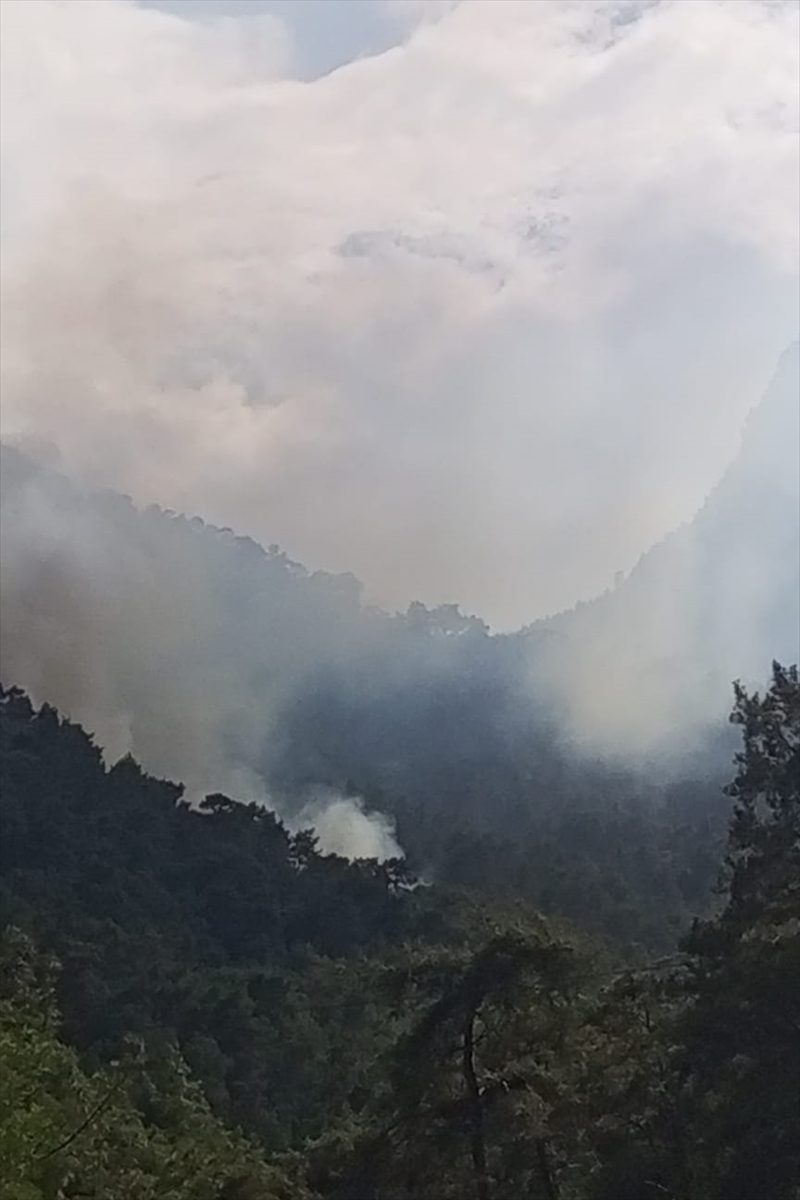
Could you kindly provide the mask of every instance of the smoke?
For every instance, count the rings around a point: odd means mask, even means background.
[[[324,848],[393,858],[398,844],[385,818],[352,797],[352,779],[427,804],[456,793],[464,815],[506,823],[519,819],[520,792],[564,771],[552,758],[622,757],[629,766],[658,755],[673,774],[722,726],[734,675],[759,685],[769,658],[795,659],[800,618],[799,356],[797,346],[784,355],[772,385],[749,419],[740,454],[693,521],[658,544],[612,592],[513,635],[491,637],[486,624],[449,606],[432,612],[419,604],[397,617],[365,605],[355,577],[309,573],[279,550],[156,508],[141,511],[118,493],[89,494],[10,448],[3,449],[0,597],[0,661],[5,679],[23,684],[93,730],[109,761],[130,750],[152,771],[183,780],[191,798],[215,790],[276,807],[294,828],[313,822]]]
[[[180,778],[191,801],[216,790],[278,809],[299,828],[313,823],[323,850],[355,857],[399,857],[389,818],[366,810],[363,801],[319,789],[311,796],[274,798],[269,781],[276,718],[319,661],[331,661],[334,639],[344,654],[358,610],[337,613],[337,581],[312,580],[278,554],[270,558],[255,546],[211,531],[201,522],[174,518],[155,510],[140,515],[126,498],[117,495],[85,496],[61,477],[40,471],[24,458],[5,447],[2,459],[2,572],[0,576],[0,658],[4,678],[23,683],[38,701],[49,700],[93,732],[109,763],[131,752],[153,773]]]
[[[286,546],[303,562],[359,575],[377,604],[457,602],[508,629],[596,594],[668,530],[690,517],[734,453],[740,423],[796,325],[796,5],[759,2],[446,4],[400,46],[311,81],[296,80],[287,32],[276,17],[192,21],[118,0],[3,4],[4,274],[4,436],[50,446],[66,471],[92,487],[111,487]]]
[[[712,531],[674,542],[636,567],[641,554],[694,514],[737,452],[740,426],[797,324],[797,4],[785,3],[560,2],[440,5],[395,48],[309,81],[298,79],[290,35],[276,16],[195,22],[121,0],[5,0],[3,9],[3,436],[45,471],[8,457],[2,549],[2,672],[92,727],[111,759],[131,749],[152,772],[182,777],[191,793],[218,790],[268,803],[289,760],[299,789],[282,803],[292,820],[309,803],[328,844],[393,849],[391,829],[346,794],[336,739],[357,746],[367,724],[380,777],[409,780],[401,765],[428,704],[430,733],[413,744],[422,760],[443,731],[432,695],[470,711],[450,758],[469,760],[469,743],[517,707],[558,703],[566,725],[592,753],[680,742],[692,720],[724,711],[730,679],[781,651],[789,609],[771,614],[769,596],[791,585],[771,565],[782,556],[791,566],[789,507],[763,501],[770,468],[741,488],[758,509],[745,523],[740,508]],[[508,630],[602,593],[618,571],[631,576],[614,595],[506,641],[459,617],[392,619],[369,608],[457,602]],[[306,563],[361,578],[305,573],[274,552],[147,507],[155,502],[288,549]],[[323,694],[337,694],[335,737],[326,712],[296,724]],[[752,560],[740,548],[759,544],[759,524],[779,531]],[[312,778],[330,787],[310,801],[304,789]]]
[[[314,794],[291,820],[289,825],[295,830],[312,826],[321,851],[353,858],[385,860],[404,856],[396,839],[393,821],[382,813],[366,811],[362,798],[342,796],[329,789],[316,789]]]
[[[578,739],[594,753],[615,753],[628,759],[658,752],[679,761],[703,742],[729,704],[731,678],[738,677],[750,687],[761,687],[770,659],[795,663],[800,655],[800,344],[796,343],[783,354],[768,389],[747,420],[739,454],[690,523],[673,532],[644,556],[629,575],[603,596],[533,627],[528,636],[536,646],[535,661],[539,684],[560,700],[564,717]]]

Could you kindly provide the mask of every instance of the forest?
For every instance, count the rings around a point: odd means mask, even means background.
[[[547,913],[514,888],[513,848],[477,838],[460,851],[468,878],[421,880],[409,860],[348,860],[321,851],[311,830],[291,831],[265,807],[215,794],[188,804],[179,785],[151,777],[128,755],[109,768],[90,734],[46,704],[37,709],[19,688],[4,690],[0,707],[2,768],[0,1067],[0,1172],[3,1200],[464,1200],[650,1200],[796,1200],[800,1173],[800,689],[797,668],[774,665],[770,686],[761,693],[736,685],[731,720],[741,740],[724,798],[727,824],[715,867],[697,867],[697,840],[678,824],[660,833],[611,804],[572,817],[571,837],[600,868],[582,898],[578,868],[554,859],[545,829],[537,863],[550,899]],[[684,895],[682,912],[661,913],[663,887],[652,886],[649,946],[624,915],[642,902],[649,852]],[[607,890],[602,929],[591,914]]]
[[[800,1200],[800,223],[800,0],[0,0],[0,341],[0,1200]]]

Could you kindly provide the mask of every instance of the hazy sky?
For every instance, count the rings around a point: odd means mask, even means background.
[[[78,477],[204,516],[285,548],[311,566],[354,571],[386,605],[455,600],[500,625],[519,624],[602,589],[666,531],[690,516],[735,451],[743,416],[764,390],[778,354],[796,334],[798,283],[798,4],[781,0],[556,0],[444,3],[339,0],[137,4],[126,0],[3,0],[3,433]]]
[[[381,0],[142,0],[143,7],[152,7],[186,19],[205,20],[222,17],[244,17],[268,14],[278,18],[283,24],[290,48],[288,71],[294,77],[306,79],[316,78],[354,59],[379,53],[401,43],[425,13],[424,6],[413,0],[386,3]],[[446,10],[447,4],[427,4],[427,15],[431,17]]]

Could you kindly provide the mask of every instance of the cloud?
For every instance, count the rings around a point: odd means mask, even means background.
[[[276,16],[194,22],[120,0],[3,4],[4,302],[4,436],[54,448],[64,468],[87,482],[191,511],[288,549],[314,566],[355,571],[382,603],[456,600],[503,626],[519,624],[601,590],[668,529],[690,516],[735,450],[740,423],[797,322],[797,4],[738,1],[461,3],[413,26],[404,44],[309,82],[292,79],[292,38]]]

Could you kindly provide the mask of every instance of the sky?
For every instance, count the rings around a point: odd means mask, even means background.
[[[434,17],[446,11],[447,3],[420,4],[413,0],[386,3],[381,0],[141,0],[143,7],[150,7],[189,20],[268,15],[280,20],[289,49],[288,73],[293,77],[308,80],[316,79],[353,60],[374,55],[401,44],[420,19]]]
[[[2,0],[3,437],[87,484],[192,513],[284,548],[311,567],[355,572],[372,599],[391,608],[455,601],[501,628],[515,627],[602,591],[669,530],[689,519],[735,454],[744,417],[765,389],[779,354],[796,336],[798,317],[798,4],[784,0],[495,0],[364,2]]]

